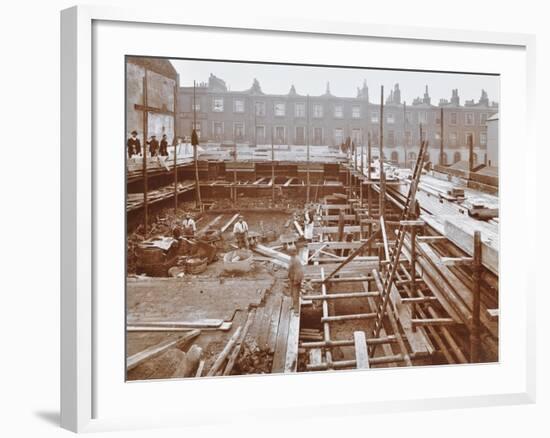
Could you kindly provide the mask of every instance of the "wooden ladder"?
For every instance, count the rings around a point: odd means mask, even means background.
[[[373,337],[378,337],[382,328],[385,314],[390,295],[390,291],[394,282],[397,269],[399,265],[399,257],[404,242],[405,232],[403,221],[408,220],[412,209],[414,208],[417,189],[422,172],[426,150],[428,145],[428,141],[422,141],[420,149],[413,172],[412,179],[410,187],[401,216],[400,224],[396,233],[395,246],[390,250],[389,269],[389,273],[385,276],[378,306],[377,305],[374,333]],[[370,348],[369,356],[373,357],[377,346],[375,343]]]

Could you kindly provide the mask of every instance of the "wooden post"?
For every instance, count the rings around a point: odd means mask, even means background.
[[[194,163],[195,167],[196,199],[196,205],[199,210],[202,211],[202,204],[201,199],[200,186],[198,166],[198,144],[194,146]],[[196,134],[196,83],[194,80],[193,93],[193,130]]]
[[[480,231],[474,231],[474,238],[473,271],[473,300],[472,317],[470,333],[470,362],[475,363],[479,362],[480,338],[480,300],[481,266],[481,236]]]
[[[307,129],[306,137],[307,159],[307,168],[306,170],[307,184],[306,201],[309,205],[310,199],[310,154],[309,123],[309,93],[306,98],[306,111],[307,116],[306,131]]]
[[[403,114],[404,118],[403,125],[403,138],[404,156],[405,168],[409,167],[408,166],[407,147],[406,128],[407,124],[406,109],[406,102],[404,102],[403,105]]]
[[[416,281],[416,227],[412,225],[411,230],[411,255],[410,272],[411,278],[410,289],[412,298],[417,298]],[[413,319],[416,312],[416,304],[413,302],[411,306],[411,315]],[[414,324],[411,329],[416,332],[416,326]]]
[[[177,95],[178,87],[177,82],[174,88],[174,137],[173,141],[174,147],[174,215],[177,216],[178,200],[178,181],[177,158]]]
[[[147,69],[145,69],[143,81],[143,134],[144,138],[143,147],[143,185],[144,189],[143,193],[144,197],[144,236],[147,237],[148,235],[148,188],[147,153],[148,124],[148,115],[147,108],[148,104],[147,99]]]
[[[473,150],[473,136],[471,135],[468,136],[469,154],[469,171],[472,172],[474,167]]]
[[[380,182],[379,205],[379,212],[380,216],[383,216],[385,212],[385,177],[383,164],[384,160],[384,154],[383,150],[384,142],[383,128],[384,124],[384,113],[383,115],[384,107],[384,87],[382,84],[381,88],[380,105],[380,145],[379,149],[380,173]]]
[[[272,188],[272,205],[274,205],[275,201],[275,182],[274,153],[273,132],[272,133],[271,158],[272,182],[271,180]],[[273,126],[272,129],[273,131]]]
[[[443,166],[444,164],[443,156],[444,152],[444,143],[443,139],[444,133],[443,110],[443,107],[440,110],[440,153],[439,162],[440,166]]]
[[[368,131],[367,156],[367,178],[368,182],[367,189],[368,216],[368,217],[373,219],[372,210],[372,204],[371,171],[371,158],[372,160],[371,151],[371,135]],[[367,238],[370,238],[372,234],[373,226],[371,222],[369,222],[368,227],[368,234]],[[372,256],[372,246],[369,242],[368,250],[367,254]]]

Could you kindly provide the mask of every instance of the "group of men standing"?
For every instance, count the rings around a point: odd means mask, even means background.
[[[150,140],[145,142],[149,147],[149,153],[151,157],[162,156],[168,156],[168,142],[167,135],[163,133],[160,144],[155,135],[150,136]],[[127,149],[128,157],[131,158],[135,155],[142,156],[142,148],[141,143],[138,137],[138,132],[134,130],[131,134],[127,141]],[[180,138],[178,138],[177,145],[178,147],[184,141]]]

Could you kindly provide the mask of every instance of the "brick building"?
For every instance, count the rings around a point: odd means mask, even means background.
[[[275,143],[285,145],[321,145],[337,147],[349,137],[359,146],[366,143],[369,132],[372,146],[377,148],[380,140],[380,104],[369,101],[369,91],[366,82],[357,89],[357,97],[339,97],[332,94],[328,82],[324,94],[317,96],[300,95],[292,84],[285,95],[264,94],[258,81],[254,80],[250,88],[242,91],[230,91],[223,80],[211,74],[207,82],[200,83],[195,87],[180,87],[178,97],[177,132],[188,137],[192,131],[194,116],[201,143],[230,143],[258,145]],[[443,99],[436,105],[432,104],[427,85],[423,96],[408,104],[402,103],[400,85],[396,83],[386,99],[384,107],[384,154],[387,159],[401,163],[415,159],[420,139],[420,123],[423,137],[429,140],[431,161],[437,163],[439,159],[441,115],[443,109],[443,121],[444,163],[449,164],[468,158],[468,137],[472,136],[476,161],[480,163],[485,160],[487,144],[487,131],[486,120],[498,111],[498,104],[489,101],[487,94],[483,89],[479,101],[467,101],[461,106],[458,90],[453,90],[449,100]],[[193,101],[197,105],[193,113]]]

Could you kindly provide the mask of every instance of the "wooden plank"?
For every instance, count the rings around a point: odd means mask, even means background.
[[[273,312],[271,318],[269,335],[268,335],[266,348],[270,353],[274,353],[277,338],[279,323],[282,307],[282,296],[277,296],[274,303],[273,308]]]
[[[203,370],[204,370],[205,361],[204,359],[199,362],[199,365],[196,372],[195,377],[201,377],[202,375]]]
[[[241,348],[244,341],[246,337],[252,323],[256,309],[252,309],[252,310],[248,312],[247,319],[245,323],[244,328],[234,348],[229,357],[223,373],[224,376],[230,375],[232,371],[234,365],[240,353]]]
[[[356,365],[357,369],[370,369],[369,361],[367,345],[366,339],[365,332],[361,331],[354,331],[354,343],[355,349]]]
[[[262,321],[260,322],[261,326],[258,332],[257,341],[258,347],[262,350],[266,350],[267,346],[267,343],[271,325],[271,321],[274,309],[275,301],[274,297],[270,295],[265,305]]]
[[[207,376],[213,376],[217,375],[227,357],[236,343],[242,330],[242,327],[238,327],[229,340],[223,349],[219,354],[207,374]]]
[[[398,320],[405,334],[413,353],[418,354],[426,354],[434,348],[430,348],[431,344],[423,330],[413,330],[411,321],[412,319],[412,312],[410,306],[402,303],[400,295],[394,284],[391,285],[390,292],[390,299],[396,314],[398,315]],[[375,281],[380,292],[382,294],[383,287],[381,279],[377,271],[374,273],[375,277]]]
[[[290,311],[289,322],[289,326],[287,338],[286,356],[285,360],[284,371],[286,373],[292,372],[296,372],[297,368],[298,358],[298,352],[300,328],[300,304],[297,312]]]
[[[193,330],[193,328],[187,327],[176,327],[154,326],[139,326],[129,325],[126,330],[129,332],[189,332]],[[232,322],[224,322],[218,327],[202,327],[201,330],[206,331],[211,331],[216,330],[225,331],[230,330],[232,326]]]
[[[312,365],[317,365],[321,364],[322,360],[322,352],[321,348],[313,348],[309,350],[309,363]]]
[[[472,256],[473,254],[473,235],[475,230],[481,231],[482,241],[482,264],[496,275],[499,275],[499,263],[498,236],[488,232],[482,225],[475,224],[470,226],[470,222],[467,223],[463,222],[459,223],[455,220],[449,218],[444,223],[444,234],[454,243],[465,252]]]
[[[425,325],[435,326],[450,325],[455,324],[455,321],[451,318],[415,318],[411,320],[413,327],[414,325],[421,326],[427,326]]]
[[[129,320],[127,324],[128,327],[137,327],[135,326],[146,328],[146,327],[177,328],[184,328],[191,329],[196,328],[200,329],[213,328],[220,328],[224,322],[222,319],[202,319],[204,320],[192,321],[145,321]]]
[[[280,373],[284,371],[286,356],[286,351],[288,338],[289,322],[291,303],[291,298],[284,296],[281,309],[281,315],[279,320],[277,336],[272,367],[272,373]]]
[[[298,222],[296,221],[293,222],[293,223],[299,235],[302,237],[304,236],[304,233],[302,228]]]
[[[223,226],[222,227],[220,231],[223,233],[226,231],[237,218],[239,215],[240,214],[236,214]]]
[[[253,249],[257,252],[268,257],[274,258],[282,262],[287,264],[287,267],[290,260],[290,256],[281,252],[272,249],[272,248],[259,244],[257,244]]]
[[[194,330],[189,333],[177,339],[165,341],[148,348],[127,358],[127,370],[129,371],[148,360],[155,358],[170,348],[176,348],[184,346],[188,342],[198,336],[202,332],[199,330]]]

